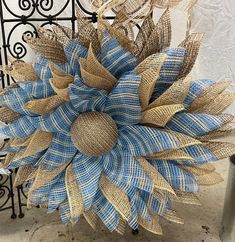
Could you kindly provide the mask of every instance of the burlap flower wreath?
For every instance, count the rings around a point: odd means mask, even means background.
[[[27,38],[28,43],[37,54],[39,61],[33,64],[15,60],[11,65],[3,68],[4,72],[15,78],[17,83],[1,91],[0,100],[0,119],[7,124],[0,132],[11,138],[1,149],[8,153],[3,166],[8,169],[19,168],[15,181],[15,186],[28,182],[28,206],[40,205],[48,208],[49,214],[59,208],[63,223],[76,223],[82,215],[93,228],[97,227],[99,220],[111,231],[123,233],[126,223],[134,230],[140,225],[153,233],[162,234],[160,223],[161,218],[178,223],[184,223],[172,208],[173,201],[189,204],[200,204],[198,197],[199,185],[212,185],[222,181],[212,163],[235,153],[235,146],[229,143],[218,142],[214,140],[234,132],[232,115],[222,113],[233,102],[235,95],[225,90],[231,85],[229,81],[215,82],[211,80],[200,80],[192,81],[188,75],[195,63],[202,37],[200,33],[191,34],[177,48],[170,48],[171,28],[169,10],[166,11],[156,25],[149,15],[144,21],[135,40],[130,40],[120,30],[102,20],[98,25],[98,32],[83,16],[78,15],[78,34],[64,27],[56,27],[51,31],[40,29],[38,38]]]

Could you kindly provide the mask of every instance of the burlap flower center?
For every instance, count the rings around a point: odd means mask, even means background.
[[[115,121],[111,118],[108,114],[100,112],[89,112],[79,115],[73,124],[71,128],[71,134],[73,142],[80,152],[90,156],[100,156],[112,150],[117,143],[118,131]]]

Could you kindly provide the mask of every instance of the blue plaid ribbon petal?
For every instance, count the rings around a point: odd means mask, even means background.
[[[108,202],[108,201],[104,196],[100,190],[101,189],[98,189],[93,203],[93,207],[95,212],[99,217],[101,220],[109,230],[111,232],[113,232],[117,228],[119,224],[120,216],[116,209],[112,206],[112,204]]]
[[[172,119],[166,126],[168,128],[174,131],[191,136],[192,137],[199,137],[205,135],[210,132],[219,128],[230,121],[228,115],[221,115],[215,116],[206,114],[198,113],[177,113]]]
[[[21,117],[16,121],[10,124],[4,126],[0,128],[0,133],[12,138],[24,138],[28,137],[35,132],[36,128],[34,127],[32,118],[31,118],[27,116],[22,116],[24,117]]]
[[[174,164],[170,161],[160,160],[152,160],[150,161],[158,171],[169,183],[175,190],[177,190],[185,192],[198,192],[198,185],[196,180],[194,176],[190,173],[179,168]]]
[[[191,82],[191,84],[188,95],[186,97],[184,103],[186,106],[190,106],[196,98],[202,94],[206,88],[216,83],[214,82],[216,81],[204,79],[202,80],[196,80]]]
[[[54,136],[49,148],[48,148],[46,152],[37,163],[38,166],[41,165],[47,170],[53,170],[71,161],[77,152],[77,150],[73,144],[70,134],[60,133],[56,133]]]
[[[87,56],[88,50],[88,49],[81,45],[80,41],[78,39],[75,39],[71,40],[66,44],[64,48],[67,59],[72,72],[71,74],[73,75],[77,74],[80,75],[80,63],[79,65],[80,58],[84,58]]]
[[[135,158],[128,153],[125,153],[121,151],[117,146],[111,153],[104,158],[104,162],[103,171],[108,180],[109,180],[114,184],[123,189],[123,187],[130,186],[130,188],[138,188],[145,191],[152,192],[154,187],[153,183]]]
[[[98,189],[99,187],[99,182],[102,170],[103,163],[102,158],[96,157],[91,157],[81,154],[77,154],[74,158],[72,162],[74,175],[76,179],[78,185],[80,189],[81,193],[84,203],[85,208],[88,209],[91,207]]]
[[[181,148],[180,141],[173,135],[167,132],[163,131],[159,129],[147,127],[139,125],[135,125],[131,126],[127,126],[120,129],[119,132],[118,144],[121,148],[121,149],[130,154],[137,157],[148,156],[153,154],[159,152],[170,149],[174,149]]]
[[[52,112],[49,114],[33,118],[35,128],[39,129],[40,130],[53,133],[56,132],[68,133],[70,130],[72,124],[77,117],[78,116],[78,112],[76,110],[73,106],[71,102],[67,102],[65,103],[64,103]]]
[[[62,203],[67,199],[67,194],[65,184],[65,172],[62,172],[59,179],[56,180],[58,181],[51,186],[50,191],[48,195],[48,213],[53,213],[60,205]]]
[[[152,97],[152,100],[154,100],[165,92],[174,82],[178,80],[178,77],[180,73],[183,63],[186,51],[184,48],[166,48],[164,52],[168,56],[163,65],[160,72],[160,77],[157,81]]]
[[[134,70],[137,65],[137,61],[135,57],[121,46],[117,39],[113,38],[112,37],[107,30],[103,32],[103,37],[101,45],[101,64],[109,71],[118,79],[125,73]]]
[[[122,125],[129,125],[136,124],[140,122],[142,118],[141,111],[141,107],[139,97],[139,87],[141,79],[140,75],[134,72],[129,72],[121,77],[116,87],[110,93],[106,103],[105,111],[115,120],[117,124]]]

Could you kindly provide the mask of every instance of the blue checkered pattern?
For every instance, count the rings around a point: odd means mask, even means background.
[[[152,100],[156,99],[158,97],[164,93],[175,81],[177,81],[182,67],[185,55],[186,52],[184,48],[167,48],[164,52],[168,56],[161,69],[160,73],[160,77],[157,81],[156,86],[153,93]]]
[[[54,136],[49,148],[48,148],[46,152],[39,160],[37,164],[38,166],[42,164],[44,168],[48,170],[52,170],[57,168],[71,161],[77,152],[77,150],[73,144],[70,134],[60,133],[56,133]]]
[[[71,102],[67,102],[65,103],[64,103],[52,112],[48,114],[42,116],[31,118],[33,119],[33,123],[35,127],[36,128],[43,131],[55,133],[53,132],[60,132],[65,133],[69,132],[72,124],[78,116],[78,112],[76,110],[73,106]]]
[[[197,97],[201,95],[206,88],[216,83],[215,82],[215,81],[204,79],[206,80],[202,79],[204,80],[198,80],[192,81],[190,87],[189,92],[185,99],[184,103],[186,106],[190,106]]]
[[[12,123],[8,125],[6,125],[0,128],[0,133],[4,134],[8,137],[13,138],[25,138],[33,134],[36,130],[36,129],[33,125],[32,118],[28,116],[22,116],[24,117],[20,117],[19,119]]]
[[[158,171],[169,183],[175,190],[177,190],[185,192],[198,192],[198,185],[196,180],[192,174],[179,168],[171,162],[170,161],[160,160],[153,160],[151,161],[150,161]]]
[[[139,87],[141,79],[140,75],[139,75],[134,72],[129,72],[122,76],[119,81],[117,85],[111,92],[107,100],[105,110],[120,126],[125,125],[129,125],[136,124],[140,122],[142,117],[141,114],[141,109],[139,97]]]
[[[9,89],[6,94],[1,96],[0,101],[0,105],[3,105],[8,107],[18,113],[22,115],[32,115],[32,113],[28,111],[24,108],[24,105],[32,99],[31,95],[26,92],[21,88],[11,88],[13,89]]]
[[[108,229],[112,232],[117,228],[119,224],[120,216],[118,212],[116,210],[112,205],[113,204],[109,203],[100,190],[101,189],[98,189],[93,203],[93,207],[95,212],[99,217]]]
[[[210,132],[219,128],[228,122],[228,117],[223,115],[217,116],[199,113],[177,113],[172,120],[165,126],[168,128],[174,131],[178,132],[194,137],[199,137],[205,135]]]
[[[75,40],[70,40],[66,45],[64,49],[70,67],[72,71],[71,75],[72,73],[73,75],[77,74],[80,75],[80,66],[79,64],[80,58],[84,58],[86,57],[88,52],[87,48],[83,47],[78,39],[73,39]]]
[[[103,162],[101,158],[95,157],[91,157],[81,154],[77,154],[73,160],[73,169],[74,175],[79,186],[84,203],[85,208],[88,209],[91,207],[98,188],[99,186],[99,181],[102,170],[102,164]]]
[[[135,57],[129,52],[123,48],[115,38],[112,38],[108,31],[103,32],[103,37],[101,45],[101,64],[108,70],[117,78],[119,79],[123,74],[124,73],[131,71],[133,71],[137,65],[137,61]]]
[[[137,157],[146,156],[159,152],[170,149],[174,149],[181,148],[181,145],[178,139],[173,135],[159,129],[141,126],[139,125],[135,125],[131,126],[127,126],[120,129],[118,143],[122,150],[132,155]]]

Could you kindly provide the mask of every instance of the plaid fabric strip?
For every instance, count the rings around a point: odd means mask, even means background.
[[[133,188],[138,188],[152,193],[154,186],[151,180],[147,175],[143,169],[139,164],[139,163],[134,157],[127,153],[122,152],[117,146],[110,154],[106,156],[104,163],[103,171],[106,177],[114,184],[118,186],[122,189],[123,189],[123,184],[128,187]]]
[[[174,131],[182,133],[188,135],[192,137],[199,137],[205,135],[210,132],[219,128],[228,122],[228,121],[227,117],[223,115],[217,116],[199,113],[177,113],[172,120],[165,126],[168,128]]]
[[[39,57],[37,62],[33,64],[33,67],[35,72],[40,80],[44,81],[48,81],[52,76],[52,74],[48,64],[49,64],[48,60],[41,57]]]
[[[117,85],[111,92],[108,97],[106,105],[105,110],[119,125],[127,125],[136,124],[140,122],[142,117],[141,114],[141,107],[139,97],[139,85],[142,77],[134,72],[129,72],[122,76]]]
[[[134,198],[132,199],[135,199],[135,202],[138,213],[143,219],[147,221],[151,221],[151,215],[149,214],[149,210],[146,203],[140,195],[140,193],[141,192],[137,191]]]
[[[71,125],[77,117],[78,116],[78,112],[76,110],[73,106],[71,102],[68,102],[64,103],[52,112],[49,114],[33,118],[33,123],[36,128],[42,130],[42,131],[53,132],[58,132],[67,133],[70,131]]]
[[[135,230],[138,229],[139,223],[139,217],[138,212],[137,210],[135,201],[134,197],[129,197],[130,201],[131,211],[131,215],[129,219],[128,220],[128,224],[131,228]]]
[[[13,89],[9,89],[7,93],[3,95],[0,96],[0,105],[4,105],[8,107],[18,113],[24,115],[31,115],[33,114],[25,109],[24,110],[24,105],[32,99],[31,95],[29,94],[21,88],[11,88]]]
[[[119,79],[125,72],[128,72],[134,70],[137,65],[137,61],[135,57],[129,52],[124,49],[114,37],[113,39],[107,30],[103,32],[103,37],[101,45],[101,62],[104,67],[109,71],[117,78]]]
[[[151,161],[151,162],[154,166],[169,183],[175,190],[177,190],[185,192],[198,192],[198,186],[194,176],[190,173],[179,168],[171,162],[169,161],[157,160],[153,160],[155,161]]]
[[[128,152],[134,156],[139,157],[151,155],[155,153],[170,149],[175,149],[180,148],[180,143],[178,139],[173,135],[155,128],[146,127],[138,125],[131,126],[127,126],[120,129],[119,134],[118,144],[124,151]]]
[[[0,133],[6,135],[7,137],[18,138],[25,138],[29,136],[34,133],[36,129],[33,125],[31,117],[23,116],[16,121],[10,124],[4,126],[0,128]]]
[[[164,212],[168,205],[169,197],[165,194],[160,195],[159,193],[160,199],[155,198],[153,195],[144,191],[140,191],[140,195],[145,202],[151,210],[152,211],[156,214],[159,215],[163,215]]]
[[[25,148],[25,146],[17,147],[5,146],[7,147],[2,147],[4,148],[0,149],[1,154],[4,153],[4,154],[7,153],[17,153],[21,151],[21,150]]]
[[[49,170],[53,170],[65,164],[66,163],[71,161],[75,155],[77,151],[77,150],[74,146],[69,133],[65,134],[66,133],[56,133],[54,136],[49,148],[48,148],[46,152],[41,158],[38,162],[37,165],[43,165],[45,169]]]
[[[80,58],[84,58],[87,56],[87,52],[88,52],[87,48],[83,47],[78,39],[74,39],[72,40],[71,40],[66,44],[64,48],[67,59],[69,63],[70,69],[71,67],[72,73],[70,74],[74,75],[76,74],[80,75],[80,63],[79,65]]]
[[[64,172],[56,176],[53,180],[49,182],[45,185],[41,187],[40,188],[33,191],[30,198],[31,198],[31,202],[36,205],[40,205],[46,203],[48,203],[48,197],[51,191],[52,186],[54,185],[60,180],[63,175],[64,177]]]
[[[71,217],[71,213],[69,205],[68,200],[66,200],[60,205],[59,210],[59,211],[62,223],[66,225],[69,224]]]
[[[194,158],[196,162],[196,164],[203,164],[211,161],[215,161],[218,160],[216,156],[213,153],[213,152],[208,149],[203,145],[196,145],[192,146],[184,148],[184,151]]]
[[[13,160],[9,166],[8,165],[7,169],[14,169],[25,166],[30,164],[35,165],[38,160],[45,152],[43,151],[44,152],[40,152],[32,156],[27,157],[22,159],[17,159],[19,160],[13,159]]]
[[[215,82],[215,81],[204,79],[206,80],[195,80],[191,82],[191,84],[188,95],[186,97],[184,103],[185,105],[190,106],[197,97],[201,95],[206,88],[216,83]]]
[[[67,199],[67,194],[65,184],[65,172],[62,172],[62,173],[59,179],[57,179],[57,182],[52,185],[50,189],[50,191],[48,195],[48,213],[52,213],[53,212],[59,207],[61,203]]]
[[[78,185],[80,189],[81,193],[84,203],[85,208],[88,209],[91,207],[98,188],[99,188],[99,182],[102,170],[102,162],[101,158],[95,157],[91,157],[81,154],[77,154],[73,160],[72,165],[73,163],[73,171]]]
[[[109,231],[113,232],[118,226],[119,225],[120,215],[112,205],[112,204],[108,202],[108,201],[104,196],[100,190],[101,189],[98,189],[93,203],[93,207],[95,212],[99,217],[101,220],[109,230]]]
[[[77,76],[76,75],[76,79],[74,83],[69,86],[69,94],[71,102],[78,112],[99,111],[103,111],[107,96],[107,92],[105,90],[101,90],[89,87],[83,83],[81,79]]]
[[[157,81],[156,86],[153,93],[152,100],[156,99],[158,97],[164,93],[175,81],[177,81],[179,74],[183,64],[184,58],[186,52],[184,48],[168,48],[164,51],[168,56],[163,65],[160,72],[160,77]]]

